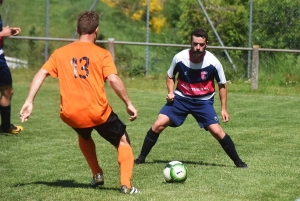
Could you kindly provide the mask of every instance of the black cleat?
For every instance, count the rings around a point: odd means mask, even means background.
[[[138,158],[134,160],[134,164],[141,164],[145,163],[145,159],[143,159],[139,157]]]
[[[245,162],[241,161],[237,161],[235,162],[234,162],[237,168],[248,168],[247,164]]]
[[[0,126],[0,133],[7,133],[16,135],[20,133],[20,132],[24,130],[25,129],[21,126],[16,126],[12,124],[11,124],[9,129],[3,130]]]

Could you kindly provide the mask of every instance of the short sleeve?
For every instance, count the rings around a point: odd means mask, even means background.
[[[224,84],[226,83],[226,79],[225,75],[224,70],[221,63],[218,61],[215,65],[215,66],[217,70],[217,75],[216,79],[219,85],[220,84]]]
[[[55,52],[54,52],[47,61],[42,67],[42,69],[44,69],[54,78],[56,78],[58,75],[57,65],[55,63]]]
[[[108,51],[106,51],[106,53],[103,58],[103,74],[105,79],[111,74],[117,74],[117,69],[114,63],[113,58],[110,52]]]
[[[167,72],[167,74],[169,78],[172,78],[176,75],[174,73],[175,67],[177,63],[176,59],[176,55],[175,55],[172,60],[171,64]]]

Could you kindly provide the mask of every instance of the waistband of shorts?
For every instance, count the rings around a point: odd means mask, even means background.
[[[189,99],[196,100],[208,100],[213,98],[215,94],[215,92],[211,94],[204,96],[202,96],[198,97],[200,96],[195,97],[187,96],[183,94],[183,93],[178,90],[175,90],[174,93],[179,96],[182,97]]]

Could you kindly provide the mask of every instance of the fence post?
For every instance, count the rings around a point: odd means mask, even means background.
[[[254,45],[253,48],[252,66],[252,88],[253,90],[257,90],[258,88],[258,77],[259,61],[259,47],[258,45]]]
[[[114,38],[109,38],[108,41],[108,49],[111,54],[113,58],[113,61],[115,61],[115,57],[114,44]]]

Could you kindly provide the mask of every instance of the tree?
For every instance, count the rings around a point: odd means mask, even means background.
[[[222,40],[225,46],[244,46],[247,44],[248,18],[248,13],[246,1],[236,0],[226,1],[213,0],[209,1],[203,1],[203,4],[208,15],[218,33]],[[214,34],[212,29],[205,16],[203,11],[202,11],[198,1],[194,0],[182,0],[179,4],[180,14],[181,12],[180,19],[176,25],[179,34],[182,38],[182,42],[186,43],[189,38],[189,34],[191,30],[197,27],[205,29],[211,37],[210,41],[210,45],[220,45],[218,40],[213,40]]]
[[[147,2],[149,0],[138,0],[140,1],[132,0],[100,0],[103,2],[112,7],[116,7],[121,10],[134,21],[140,21],[142,20],[146,22],[146,18]],[[163,15],[163,1],[161,0],[150,0],[150,21],[149,23],[151,27],[151,30],[155,32],[156,33],[160,33],[166,22],[166,18]]]
[[[276,48],[283,49],[287,48],[294,49],[300,49],[300,34],[299,36],[300,28],[300,16],[299,1],[288,0],[276,1],[260,0],[254,1],[253,17],[254,15],[253,24],[253,39],[254,43],[266,48]]]

